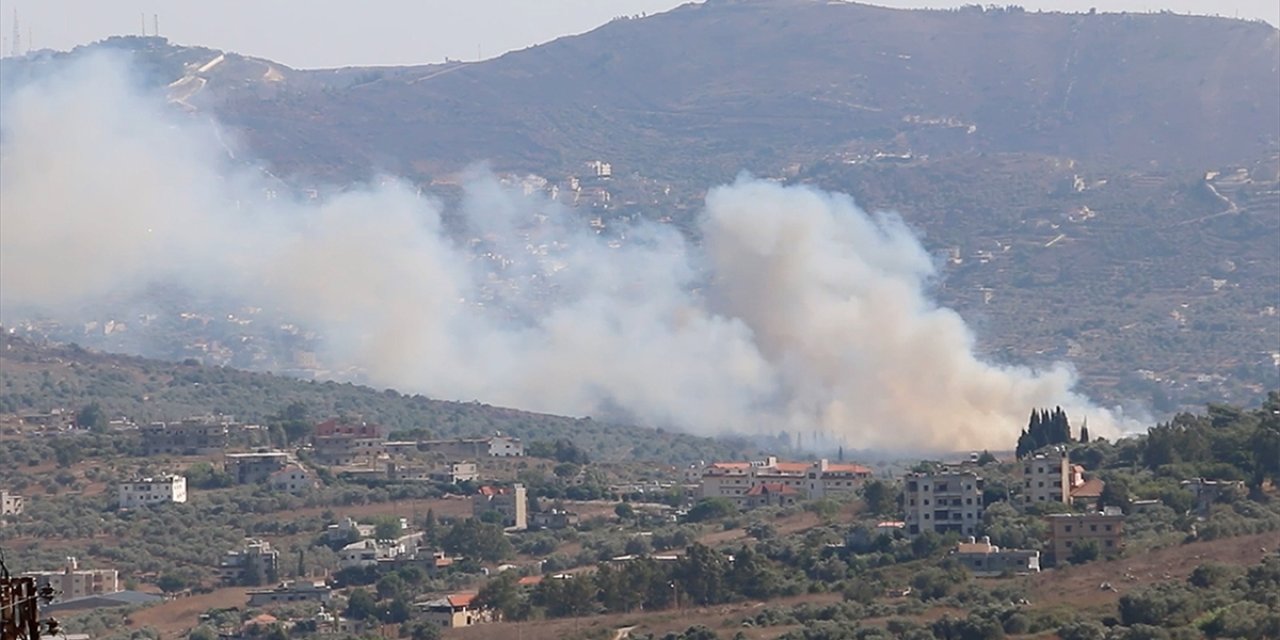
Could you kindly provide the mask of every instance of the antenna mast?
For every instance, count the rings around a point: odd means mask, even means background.
[[[158,14],[153,14],[153,36],[159,36],[160,34],[158,26]]]

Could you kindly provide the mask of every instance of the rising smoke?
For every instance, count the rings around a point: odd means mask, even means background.
[[[867,216],[848,197],[743,178],[708,193],[700,247],[663,225],[633,225],[621,246],[611,246],[556,203],[511,193],[482,171],[470,178],[461,211],[466,233],[445,233],[440,204],[391,179],[315,202],[265,197],[262,174],[231,164],[212,127],[173,114],[159,99],[136,89],[120,61],[94,56],[14,91],[4,100],[0,160],[0,308],[34,307],[57,313],[106,295],[123,295],[161,280],[267,307],[321,333],[330,359],[365,370],[371,382],[443,398],[472,399],[540,411],[586,416],[607,407],[640,421],[706,434],[820,431],[850,447],[899,451],[1010,448],[1031,407],[1061,405],[1073,416],[1087,416],[1093,434],[1115,435],[1124,420],[1074,392],[1075,376],[1064,364],[1042,371],[986,363],[975,355],[973,335],[955,312],[935,305],[926,294],[934,263],[913,234],[893,215]]]

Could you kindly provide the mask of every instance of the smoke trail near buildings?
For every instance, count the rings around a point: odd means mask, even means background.
[[[707,434],[819,430],[852,447],[904,451],[1009,448],[1032,407],[1062,405],[1071,415],[1086,416],[1096,435],[1116,435],[1125,421],[1074,392],[1075,376],[1065,364],[1043,371],[989,364],[975,355],[973,336],[959,315],[930,301],[926,286],[935,268],[917,238],[894,216],[864,214],[848,197],[743,178],[710,191],[700,224],[705,243],[695,247],[666,225],[638,225],[626,230],[626,243],[613,248],[555,203],[510,193],[483,172],[470,178],[461,212],[468,230],[460,238],[443,230],[441,206],[391,179],[316,202],[264,198],[260,175],[229,164],[210,127],[173,116],[160,101],[135,89],[119,61],[96,56],[15,91],[4,101],[0,156],[0,309],[38,308],[57,313],[103,296],[137,291],[153,282],[172,282],[272,309],[323,334],[328,358],[363,369],[374,383],[443,398],[470,399],[547,412],[586,416],[607,407],[640,421]]]

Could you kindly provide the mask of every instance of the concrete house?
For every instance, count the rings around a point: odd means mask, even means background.
[[[904,501],[906,532],[911,537],[930,530],[939,533],[955,532],[967,536],[974,535],[977,527],[981,523],[985,508],[983,502],[983,479],[974,472],[966,470],[944,470],[937,473],[915,473],[907,475],[904,480]]]
[[[990,538],[985,536],[978,540],[970,536],[967,541],[959,543],[951,553],[952,557],[977,577],[995,577],[1007,574],[1018,574],[1040,572],[1040,552],[1035,550],[1009,549],[1002,549],[990,543]]]
[[[482,518],[487,512],[496,512],[501,515],[501,523],[506,529],[519,531],[528,529],[528,501],[525,487],[520,482],[508,487],[501,488],[489,486],[481,487],[478,493],[472,497],[472,509],[473,517]]]
[[[131,509],[165,503],[185,503],[187,499],[186,480],[184,476],[178,475],[164,475],[152,478],[140,478],[122,483],[117,490],[118,505],[120,509]]]

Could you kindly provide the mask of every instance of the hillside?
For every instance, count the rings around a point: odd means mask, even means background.
[[[674,463],[739,456],[753,449],[742,442],[704,438],[595,421],[531,413],[470,402],[448,402],[335,382],[311,382],[227,368],[175,363],[91,351],[77,346],[38,345],[3,331],[0,346],[0,414],[42,413],[61,408],[76,410],[96,402],[108,416],[125,416],[140,424],[214,413],[230,414],[250,423],[263,421],[294,403],[302,403],[313,418],[335,415],[357,415],[392,430],[424,429],[434,437],[477,436],[500,431],[529,441],[569,439],[600,460],[651,460]]]
[[[899,212],[939,257],[938,301],[959,311],[976,331],[984,356],[1001,362],[1039,364],[1066,359],[1079,369],[1084,390],[1104,403],[1138,402],[1161,414],[1211,401],[1245,401],[1280,382],[1280,253],[1280,49],[1280,31],[1263,23],[1169,14],[1062,14],[973,7],[954,11],[898,10],[858,4],[796,0],[744,0],[692,4],[642,19],[618,19],[593,31],[480,62],[401,67],[297,70],[266,60],[147,38],[118,38],[70,52],[3,61],[7,85],[51,63],[102,48],[130,51],[141,76],[183,110],[214,115],[275,172],[300,189],[323,189],[389,170],[448,197],[460,169],[482,160],[502,174],[533,173],[563,185],[596,158],[612,163],[613,177],[580,202],[585,218],[666,220],[692,233],[707,188],[743,171],[850,193],[865,207]],[[72,328],[55,338],[138,352],[137,338],[75,335]],[[187,356],[150,341],[146,353],[177,359]],[[252,367],[252,358],[236,353],[226,361]]]

